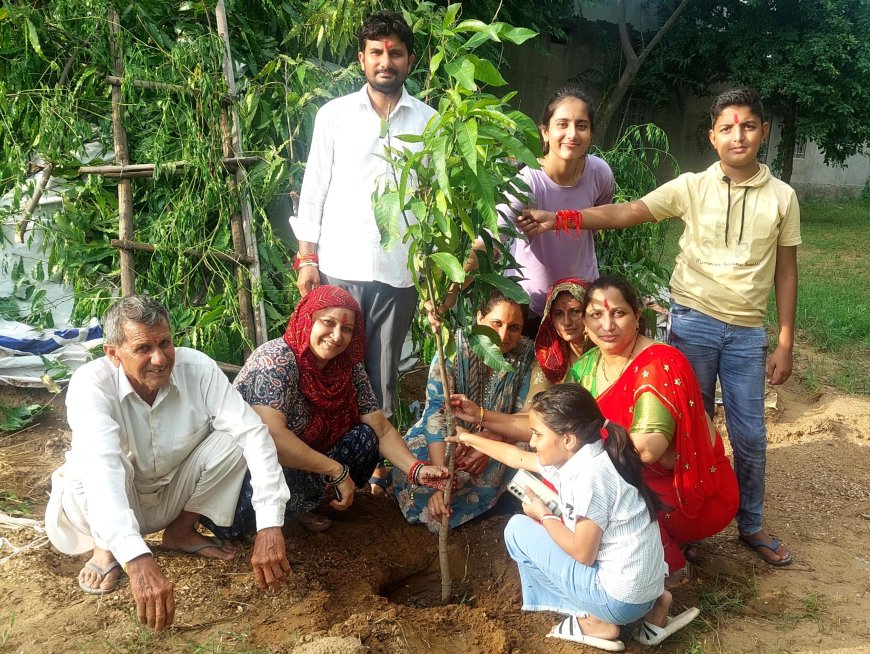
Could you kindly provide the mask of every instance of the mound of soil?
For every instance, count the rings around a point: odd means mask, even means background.
[[[255,587],[250,568],[250,545],[236,561],[224,562],[156,550],[157,559],[175,586],[178,607],[175,627],[159,636],[137,626],[128,586],[104,597],[85,596],[78,588],[75,576],[88,556],[70,557],[53,552],[37,529],[0,529],[0,650],[12,652],[293,652],[299,654],[501,653],[508,654],[581,652],[585,649],[543,637],[558,620],[557,615],[521,613],[518,574],[501,541],[504,525],[518,505],[506,497],[491,515],[455,531],[449,539],[454,601],[441,606],[436,537],[423,528],[408,526],[391,500],[359,491],[349,512],[324,511],[335,523],[328,531],[315,535],[293,528],[286,542],[294,575],[282,592],[264,593]],[[789,546],[796,560],[789,568],[771,569],[738,543],[734,526],[704,543],[694,579],[675,591],[675,610],[700,605],[702,618],[661,647],[662,652],[870,652],[870,399],[828,393],[810,394],[794,380],[778,390],[777,408],[770,411],[766,526]],[[60,399],[24,433],[0,436],[0,499],[10,507],[16,499],[29,499],[33,516],[41,517],[50,486],[49,473],[61,463],[69,439]],[[0,404],[20,404],[46,400],[32,391],[0,389]],[[628,639],[628,652],[646,651]]]

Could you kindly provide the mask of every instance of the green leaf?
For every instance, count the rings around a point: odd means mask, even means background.
[[[477,324],[473,326],[472,331],[468,338],[469,345],[473,352],[479,356],[487,367],[500,372],[510,372],[513,368],[504,358],[499,348],[501,344],[501,340],[497,332],[490,327]]]
[[[529,294],[514,280],[497,273],[482,273],[475,276],[475,280],[481,281],[495,288],[499,291],[506,297],[520,304],[528,304],[529,300]]]
[[[518,45],[538,35],[538,33],[530,29],[521,27],[515,27],[502,23],[502,27],[499,31],[500,36],[511,43]]]
[[[477,91],[478,87],[474,81],[475,65],[465,57],[463,57],[455,61],[449,63],[445,65],[445,70],[450,77],[454,78],[461,87],[469,91]]]
[[[507,132],[495,126],[483,123],[480,127],[480,134],[492,139],[501,144],[505,151],[505,155],[518,159],[527,165],[536,169],[539,165],[537,158],[532,151],[527,148],[521,141]]]
[[[485,59],[481,59],[470,55],[469,58],[473,60],[475,70],[474,75],[476,79],[491,86],[505,86],[507,82],[491,62]]]
[[[381,245],[386,249],[391,249],[399,239],[398,222],[399,216],[401,209],[400,199],[397,191],[390,191],[378,197],[374,203],[373,208],[376,220],[377,226],[381,235]]]
[[[37,31],[35,26],[29,18],[26,18],[26,23],[29,41],[34,50],[40,58],[45,59],[41,47]]]
[[[442,26],[445,28],[447,28],[454,24],[457,16],[463,4],[460,2],[448,6],[443,19]]]
[[[476,174],[477,168],[477,123],[474,119],[466,121],[458,121],[456,124],[456,132],[457,144],[466,164],[473,174]]]
[[[443,59],[444,54],[443,51],[439,50],[431,58],[429,64],[429,70],[431,75],[434,75],[437,71]]]
[[[463,283],[465,279],[465,274],[462,265],[454,255],[446,252],[437,252],[430,255],[430,259],[437,267],[443,271],[452,282]]]

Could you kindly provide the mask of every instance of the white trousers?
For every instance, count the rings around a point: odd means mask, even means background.
[[[211,432],[179,466],[166,475],[157,479],[145,479],[137,475],[129,459],[123,457],[122,461],[125,473],[125,489],[128,502],[138,524],[139,533],[143,535],[160,531],[177,518],[183,510],[208,517],[218,526],[228,526],[232,524],[242,484],[247,468],[242,450],[234,439],[224,432]],[[67,463],[52,474],[52,492],[46,511],[46,527],[52,542],[60,551],[69,554],[81,554],[96,547],[109,550],[109,544],[91,531],[88,502],[81,479],[75,477]]]

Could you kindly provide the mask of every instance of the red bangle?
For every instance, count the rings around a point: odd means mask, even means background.
[[[318,255],[315,253],[298,253],[295,258],[293,265],[293,269],[298,271],[302,263],[303,264],[308,264],[317,265],[319,262]]]
[[[418,485],[417,477],[419,473],[419,469],[428,464],[426,462],[421,460],[417,460],[411,467],[408,472],[408,480],[410,484]]]

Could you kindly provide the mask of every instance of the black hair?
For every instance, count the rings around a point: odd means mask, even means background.
[[[724,92],[717,97],[712,104],[710,109],[711,127],[715,125],[716,121],[725,109],[730,106],[745,106],[763,122],[764,118],[764,112],[761,97],[757,91],[748,87],[739,87],[741,88],[731,89]]]
[[[567,98],[574,98],[580,100],[585,104],[589,118],[590,126],[590,132],[594,134],[595,109],[590,95],[578,86],[573,84],[562,87],[552,95],[544,109],[540,119],[539,127],[542,133],[544,129],[549,127],[549,123],[557,107]],[[542,138],[543,144],[543,154],[547,155],[549,148],[548,144]]]
[[[491,293],[485,297],[477,309],[482,315],[486,315],[491,311],[499,304],[503,302],[507,302],[519,306],[524,324],[528,318],[528,304],[517,302],[503,294],[500,290],[493,289]]]
[[[664,505],[658,496],[643,480],[644,465],[634,444],[625,429],[619,425],[605,420],[595,400],[587,390],[578,384],[566,383],[555,385],[535,395],[530,407],[547,427],[558,434],[575,434],[581,446],[603,440],[604,448],[618,473],[628,483],[635,487],[646,505],[652,521],[656,521]],[[603,439],[602,430],[608,435]]]
[[[405,45],[409,55],[413,55],[414,38],[412,30],[401,15],[395,12],[383,11],[372,14],[364,21],[357,34],[360,52],[365,51],[366,40],[381,40],[395,34]]]
[[[586,311],[591,301],[591,297],[594,291],[599,290],[605,290],[609,288],[616,288],[635,314],[640,313],[639,321],[639,335],[647,335],[647,322],[642,310],[645,308],[641,301],[639,296],[634,288],[625,278],[615,275],[606,275],[598,278],[589,285],[582,303],[582,310],[585,316]]]

